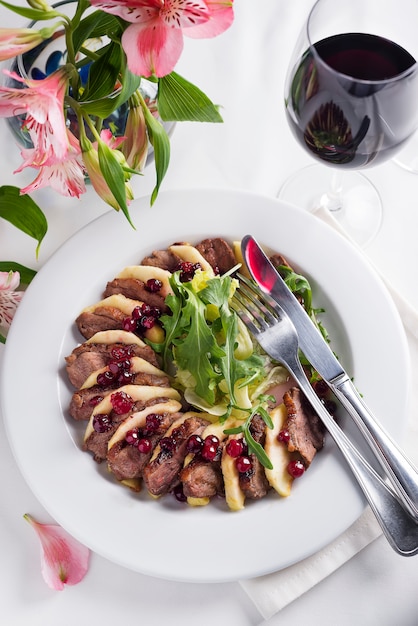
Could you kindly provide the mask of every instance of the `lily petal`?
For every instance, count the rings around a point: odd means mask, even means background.
[[[74,585],[80,582],[87,573],[89,564],[90,552],[88,548],[76,540],[64,530],[61,526],[54,524],[42,524],[33,519],[30,515],[26,514],[23,516],[30,524],[36,532],[41,544],[41,569],[43,577],[48,586],[55,590],[63,590],[65,584],[70,585]]]

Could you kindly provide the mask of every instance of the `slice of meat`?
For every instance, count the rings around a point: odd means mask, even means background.
[[[173,273],[178,270],[181,262],[181,258],[169,250],[156,250],[152,252],[152,255],[146,257],[141,261],[141,265],[157,267],[167,270]]]
[[[223,238],[209,238],[203,240],[194,247],[200,252],[200,253],[209,263],[216,272],[223,274],[236,265],[236,259],[233,251],[230,245]]]
[[[108,443],[121,423],[125,421],[131,414],[140,411],[149,406],[162,403],[168,400],[168,398],[164,398],[162,393],[162,397],[157,397],[147,401],[137,400],[131,409],[128,413],[119,414],[112,410],[108,415],[110,419],[110,424],[105,432],[98,432],[93,429],[84,442],[83,449],[92,453],[94,460],[100,463],[107,458],[108,448]]]
[[[127,298],[144,302],[154,307],[158,307],[163,312],[167,312],[168,308],[165,303],[165,298],[160,293],[150,291],[146,286],[144,282],[136,278],[128,277],[130,278],[116,278],[112,281],[108,282],[104,294],[104,298],[116,294],[122,294]]]
[[[270,258],[271,263],[273,264],[275,268],[277,268],[282,265],[283,265],[292,269],[286,258],[281,255],[276,253],[277,254],[273,254]]]
[[[112,348],[119,346],[124,348],[128,347],[132,350],[132,355],[140,357],[144,359],[156,367],[159,367],[158,357],[152,348],[148,345],[116,343],[111,344],[101,343],[91,343],[85,342],[73,350],[71,354],[66,357],[66,369],[68,377],[72,385],[79,389],[90,374],[106,366],[112,358]]]
[[[88,420],[98,402],[118,387],[116,386],[111,386],[108,388],[104,388],[98,385],[91,387],[77,390],[73,395],[70,403],[69,414],[76,420]],[[157,386],[166,387],[170,387],[170,379],[166,376],[160,376],[144,372],[136,372],[131,380],[131,384]]]
[[[143,478],[147,488],[150,493],[155,496],[160,496],[166,494],[179,484],[180,480],[180,472],[183,466],[184,460],[187,453],[187,442],[190,436],[194,434],[200,435],[210,422],[195,415],[188,417],[185,413],[185,420],[180,424],[173,423],[174,428],[169,429],[167,436],[161,440],[150,461],[145,467],[143,471]]]
[[[84,311],[76,318],[75,322],[79,331],[84,338],[89,339],[95,334],[100,331],[122,329],[123,327],[123,322],[126,317],[126,314],[118,308],[109,306],[99,306],[93,311]]]
[[[239,473],[239,485],[246,498],[255,499],[259,499],[265,496],[269,490],[270,486],[265,474],[263,466],[254,453],[249,453],[249,457],[251,461],[252,465],[251,469],[244,473]],[[265,439],[265,430],[266,426],[264,421],[259,415],[255,415],[250,426],[250,431],[255,441],[263,446]]]
[[[110,469],[118,480],[123,480],[142,477],[143,469],[149,461],[156,446],[173,422],[181,417],[181,413],[172,413],[158,411],[158,418],[159,426],[148,433],[145,426],[138,431],[138,438],[145,437],[150,443],[150,448],[148,452],[140,452],[137,446],[129,445],[125,439],[119,440],[108,450],[107,457],[107,461]]]
[[[283,395],[283,399],[287,412],[287,419],[284,424],[283,428],[289,432],[290,439],[287,447],[290,452],[297,452],[301,457],[308,468],[318,450],[322,449],[324,442],[324,427],[319,418],[305,398],[299,388],[293,387]]]
[[[181,470],[180,479],[183,485],[183,492],[186,497],[199,498],[210,498],[216,495],[224,495],[224,490],[223,479],[220,462],[223,445],[221,442],[220,447],[219,458],[216,458],[212,461],[207,461],[198,455],[193,458],[188,465]]]

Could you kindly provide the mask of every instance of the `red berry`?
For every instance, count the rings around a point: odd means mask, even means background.
[[[105,397],[98,395],[91,397],[88,403],[90,405],[88,406],[94,407],[98,405],[103,399]]]
[[[235,464],[236,462],[236,467],[239,473],[245,473],[251,470],[252,468],[252,463],[251,459],[247,456],[240,456],[236,459]]]
[[[226,446],[226,451],[231,458],[236,458],[240,456],[244,453],[244,444],[242,439],[231,439]]]
[[[154,293],[160,291],[163,285],[161,281],[159,279],[151,278],[146,283],[146,288],[149,292]]]
[[[143,430],[144,434],[149,435],[156,432],[159,428],[161,423],[161,419],[162,419],[160,415],[153,413],[151,413],[146,416],[146,421],[145,426]]]
[[[159,442],[161,450],[165,452],[173,452],[175,448],[175,442],[173,438],[169,437],[163,437]]]
[[[208,461],[213,461],[217,455],[219,450],[219,438],[213,435],[208,435],[205,439],[201,450],[201,454],[202,458]]]
[[[138,440],[136,446],[139,452],[145,454],[151,451],[152,447],[152,443],[151,443],[150,439],[143,437],[139,439]]]
[[[112,420],[108,414],[96,414],[93,419],[93,428],[96,432],[100,433],[104,433],[109,431],[112,427]]]
[[[203,439],[198,435],[195,434],[190,436],[187,442],[186,448],[188,453],[196,453],[200,452],[203,446]]]
[[[306,469],[305,466],[302,461],[298,460],[294,460],[289,462],[287,469],[288,473],[294,478],[298,478],[298,477],[302,476]]]
[[[173,493],[176,499],[180,502],[186,502],[187,500],[187,498],[184,493],[182,484],[180,482],[180,484],[175,487],[174,486]]]
[[[110,399],[113,409],[117,415],[121,415],[129,412],[133,408],[134,402],[130,396],[124,391],[120,391],[112,394]]]
[[[284,429],[280,431],[277,436],[277,440],[282,443],[286,443],[287,444],[290,440],[290,434],[288,430]]]
[[[130,317],[128,317],[123,320],[123,325],[122,323],[123,330],[130,332],[135,332],[136,328],[136,320]]]
[[[139,437],[137,429],[132,429],[127,432],[125,436],[125,441],[130,445],[136,445],[138,441],[138,437]]]

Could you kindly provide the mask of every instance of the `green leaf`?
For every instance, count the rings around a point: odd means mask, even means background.
[[[15,262],[8,261],[0,262],[0,271],[4,271],[8,272],[11,271],[16,272],[14,271],[19,271],[20,275],[20,280],[21,284],[25,285],[29,285],[32,280],[35,276],[37,272],[32,269]]]
[[[170,159],[170,140],[162,124],[152,115],[141,96],[140,97],[141,107],[142,107],[147,128],[149,140],[154,149],[154,162],[156,174],[156,185],[151,196],[151,205],[154,203],[158,195],[159,189],[167,171]]]
[[[99,10],[90,14],[82,20],[73,33],[73,40],[74,50],[77,52],[88,38],[99,38],[104,35],[113,38],[120,36],[123,31],[123,28],[121,23],[116,16],[114,16]]]
[[[0,333],[0,343],[5,344],[6,342],[6,338],[2,335]]]
[[[0,189],[0,217],[8,221],[29,236],[37,240],[36,257],[38,256],[40,245],[47,231],[48,226],[46,218],[39,206],[27,195],[20,195],[19,188],[12,186],[2,186]]]
[[[219,113],[218,109],[204,93],[197,87],[174,72],[173,72],[159,79],[158,96],[158,108],[161,118],[165,121],[190,121],[220,123],[224,121]]]
[[[119,79],[122,84],[122,88],[121,89],[114,98],[104,97],[92,102],[86,102],[80,103],[82,110],[91,115],[104,119],[110,115],[115,110],[124,104],[137,90],[140,84],[140,77],[133,74],[124,66],[123,72]]]
[[[123,169],[112,149],[102,141],[98,141],[98,151],[99,165],[104,179],[115,199],[117,204],[124,214],[133,228],[134,226],[130,217],[126,199],[125,176]]]
[[[48,11],[44,11],[27,7],[22,7],[13,5],[6,2],[2,0],[0,0],[0,5],[1,5],[19,15],[35,21],[52,19],[60,16],[60,13],[54,10]]]
[[[112,42],[99,51],[100,57],[98,60],[92,62],[90,68],[87,82],[81,101],[87,101],[96,100],[105,96],[113,92],[117,83],[118,78],[122,61],[122,52],[120,44]]]

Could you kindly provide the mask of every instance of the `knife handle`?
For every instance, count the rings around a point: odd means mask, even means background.
[[[418,471],[376,419],[361,398],[348,376],[344,376],[342,380],[335,380],[330,383],[332,390],[353,419],[389,479],[394,490],[414,519],[418,521]]]

